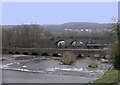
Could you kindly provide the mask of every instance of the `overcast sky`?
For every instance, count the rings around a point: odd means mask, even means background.
[[[107,22],[111,22],[112,15],[113,16],[118,17],[118,3],[116,2],[70,2],[72,3],[68,2],[6,2],[2,3],[2,24],[22,24],[26,23],[30,24],[30,23],[47,24],[59,24],[67,22],[98,22],[102,23]]]
[[[120,22],[120,3],[119,1],[118,10],[119,10],[118,13],[118,18]]]

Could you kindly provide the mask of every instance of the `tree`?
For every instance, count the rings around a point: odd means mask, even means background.
[[[118,38],[118,51],[115,57],[114,66],[117,70],[120,70],[120,25],[119,21],[116,25],[116,29]]]
[[[120,62],[120,22],[117,19],[115,19],[115,17],[112,18],[113,21],[114,23],[112,24],[113,26],[112,28],[113,28],[113,30],[115,30],[116,33],[115,33],[115,36],[117,36],[117,51],[113,53],[115,54],[114,63],[113,64],[114,64],[114,68],[120,71],[120,63],[119,62]],[[114,49],[115,47],[111,49]],[[116,37],[114,37],[114,38],[116,38]],[[114,44],[112,43],[112,44]],[[113,37],[112,38],[113,38]],[[115,40],[115,39],[114,39]],[[115,41],[114,41],[115,42]]]
[[[115,23],[115,25],[116,29],[115,27],[117,34],[117,38],[118,44],[116,45],[118,45],[117,49],[117,53],[115,55],[114,61],[113,65],[114,63],[114,68],[118,70],[118,84],[120,81],[120,21],[119,21]]]
[[[3,28],[2,33],[3,31],[2,36],[3,47],[8,47],[12,48],[13,47],[28,48],[33,48],[44,47],[48,47],[52,46],[51,43],[52,45],[51,40],[52,35],[49,31],[45,30],[44,30],[43,26],[35,24],[29,24],[31,25],[23,24],[21,25],[14,25],[10,28],[4,27],[3,25]]]

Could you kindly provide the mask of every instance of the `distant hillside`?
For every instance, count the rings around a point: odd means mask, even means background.
[[[52,34],[56,35],[60,35],[63,36],[61,35],[67,36],[71,36],[69,35],[74,36],[90,36],[91,34],[91,36],[96,34],[96,36],[104,36],[105,33],[110,31],[111,25],[112,24],[101,24],[95,23],[81,22],[68,22],[70,23],[66,23],[58,25],[46,25],[42,26],[46,29],[44,30],[49,30]]]
[[[48,31],[55,36],[99,36],[103,37],[102,36],[104,37],[109,34],[110,30],[111,32],[110,28],[112,28],[111,25],[111,23],[106,23],[108,24],[104,23],[101,24],[97,23],[82,22],[68,22],[70,23],[66,23],[57,25],[42,25],[43,29]],[[8,28],[6,29],[13,28],[15,27],[15,25],[4,25],[3,28]],[[40,26],[41,28],[41,25]]]

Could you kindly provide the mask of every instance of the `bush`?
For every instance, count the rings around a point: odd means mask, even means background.
[[[60,61],[61,63],[60,64],[66,65],[70,65],[74,63],[76,60],[76,56],[73,52],[69,51],[68,51],[64,53],[62,59]]]
[[[114,64],[114,68],[118,70],[120,70],[120,54],[119,54],[115,56]]]

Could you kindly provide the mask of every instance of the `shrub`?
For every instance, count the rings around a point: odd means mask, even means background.
[[[69,65],[73,64],[76,60],[76,55],[72,52],[70,51],[68,51],[64,53],[62,59],[60,60],[61,64],[65,65]]]

